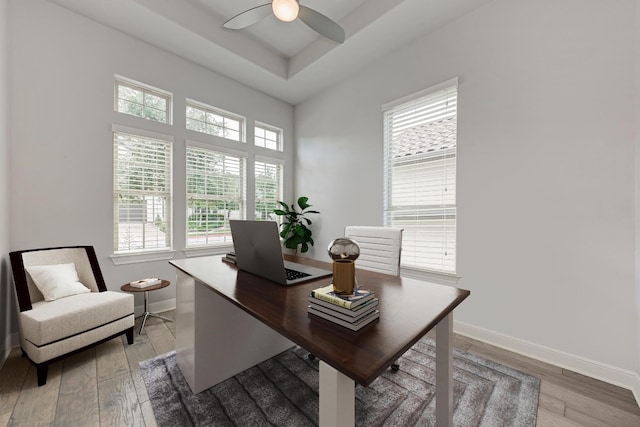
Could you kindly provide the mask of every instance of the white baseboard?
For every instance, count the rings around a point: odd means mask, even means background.
[[[165,311],[174,310],[176,307],[176,298],[170,299],[152,303],[149,304],[149,308],[150,312],[155,313],[160,313]],[[134,312],[136,317],[140,316],[144,314],[144,307],[145,306],[141,305],[134,308]]]
[[[566,369],[612,384],[628,389],[633,393],[636,400],[640,404],[640,377],[639,373],[592,360],[512,337],[465,323],[454,320],[454,332],[528,357]]]

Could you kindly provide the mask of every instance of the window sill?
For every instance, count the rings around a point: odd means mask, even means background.
[[[405,277],[417,279],[444,285],[455,286],[461,277],[456,274],[432,271],[418,269],[416,268],[405,267],[401,267],[401,275]]]
[[[156,252],[147,252],[128,254],[114,254],[110,256],[111,259],[114,265],[121,265],[154,261],[158,261],[169,260],[173,258],[175,254],[175,251],[160,251]]]
[[[222,255],[228,252],[233,251],[233,245],[232,244],[228,245],[223,245],[212,247],[185,248],[183,251],[186,257],[195,257],[211,255]]]

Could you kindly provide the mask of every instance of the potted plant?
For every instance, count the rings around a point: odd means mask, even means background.
[[[300,250],[303,254],[309,250],[309,245],[313,246],[312,231],[308,228],[313,222],[305,216],[309,214],[319,214],[319,212],[314,210],[308,210],[312,205],[308,205],[308,197],[304,197],[297,198],[297,208],[295,204],[288,205],[282,201],[276,202],[284,209],[275,209],[274,213],[279,216],[282,216],[281,230],[280,235],[284,240],[284,245],[286,248],[293,249],[297,254],[298,246],[302,246]]]

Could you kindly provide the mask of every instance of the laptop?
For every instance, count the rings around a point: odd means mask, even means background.
[[[283,285],[292,285],[332,275],[332,271],[321,269],[284,260],[278,230],[278,223],[271,221],[229,220],[234,247],[236,264],[239,269],[270,280]]]

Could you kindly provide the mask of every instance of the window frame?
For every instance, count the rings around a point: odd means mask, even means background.
[[[151,122],[160,123],[168,125],[173,125],[173,93],[121,76],[115,74],[114,79],[114,110],[119,113],[147,120]],[[122,86],[131,89],[141,91],[144,97],[147,95],[158,97],[164,99],[166,103],[166,108],[165,113],[166,117],[166,121],[155,120],[144,115],[138,115],[130,113],[126,111],[121,111],[119,105],[119,101],[121,98],[119,96],[119,88]],[[142,107],[142,111],[144,114],[146,108],[148,107],[143,100]]]
[[[384,149],[384,201],[383,222],[385,226],[406,228],[403,235],[403,256],[401,263],[403,271],[411,270],[415,274],[426,274],[446,277],[453,281],[457,276],[457,204],[455,195],[457,156],[457,119],[458,79],[455,78],[383,105]],[[400,143],[402,132],[415,129],[419,125],[444,122],[445,131],[450,129],[452,122],[455,127],[455,143],[453,148],[439,147],[442,151],[418,153],[410,150],[401,157],[393,154],[394,144]],[[406,197],[404,206],[394,205],[400,196],[394,195],[394,190],[398,190],[398,176],[393,177],[402,163],[409,165],[407,169],[419,179],[430,179],[427,174],[435,172],[441,181],[434,187],[446,190],[453,184],[453,194],[442,193],[441,199],[436,203],[424,203],[435,196],[416,193]],[[412,223],[418,225],[413,229],[426,233],[430,226],[428,222],[420,228],[419,218],[433,219],[441,218],[442,224],[433,223],[444,236],[438,246],[442,251],[442,258],[452,260],[448,264],[444,261],[424,264],[429,250],[422,250],[410,243],[412,238],[418,243],[418,237],[413,237],[411,227],[406,226]],[[410,213],[416,219],[403,225],[395,216],[404,211]],[[445,108],[437,107],[439,94],[445,98]],[[450,105],[446,90],[454,92],[454,103]],[[437,161],[442,161],[443,172],[439,173]],[[426,186],[409,184],[408,188],[422,188]],[[424,120],[416,125],[412,120],[406,119],[407,115],[414,120]],[[394,115],[401,117],[394,123]],[[453,176],[446,174],[453,169]],[[407,262],[407,258],[419,260]],[[453,121],[447,114],[453,114]],[[398,132],[393,125],[400,127]],[[415,111],[411,112],[412,104]],[[449,254],[451,247],[453,253]]]
[[[246,117],[208,104],[188,98],[185,98],[185,129],[189,131],[220,138],[230,141],[242,143],[246,143]],[[221,127],[214,123],[210,123],[206,121],[206,115],[209,114],[220,116],[224,119],[234,120],[238,122],[238,140],[224,136],[227,127],[223,125],[221,128],[223,136],[217,135],[216,134],[195,129],[189,127],[189,121],[194,119],[189,117],[188,111],[190,107],[200,111],[205,114],[205,121],[199,121],[206,126],[206,125]],[[230,130],[236,132],[233,128]]]
[[[274,209],[278,207],[276,202],[284,199],[284,184],[285,162],[281,159],[276,159],[276,158],[260,156],[256,155],[254,159],[254,202],[253,206],[255,218],[257,220],[272,220],[280,223],[283,218],[274,214],[274,218],[266,219],[258,218],[256,214],[263,211],[258,211],[258,193],[257,164],[260,163],[267,165],[275,166],[278,170],[279,177],[278,180],[278,193],[277,197],[274,201]]]
[[[283,129],[258,121],[254,121],[254,145],[257,147],[279,152],[283,152],[284,148],[284,144]],[[258,137],[256,130],[258,129],[262,130],[266,132],[268,131],[273,132],[277,135],[277,139],[275,140],[276,148],[271,148],[267,146],[266,142],[271,140],[264,137]],[[263,145],[258,145],[257,142],[258,138],[262,140],[266,143]]]
[[[190,233],[189,220],[190,200],[194,195],[207,197],[207,194],[189,193],[189,150],[198,150],[211,154],[234,157],[240,159],[239,176],[241,193],[240,208],[240,219],[247,219],[247,179],[248,157],[246,152],[221,147],[217,145],[204,144],[191,140],[186,140],[185,149],[185,248],[185,252],[190,253],[195,253],[213,250],[220,248],[227,248],[232,246],[232,242],[229,230],[229,240],[224,241],[198,245],[194,244],[190,244]]]
[[[174,143],[173,136],[161,134],[144,130],[131,128],[117,125],[112,125],[113,157],[113,237],[112,258],[115,264],[119,264],[135,262],[142,260],[167,259],[173,256],[173,165],[174,157],[173,153]],[[120,176],[118,172],[118,166],[119,143],[116,135],[126,135],[136,138],[145,139],[163,144],[165,148],[166,159],[164,167],[160,169],[165,175],[165,191],[140,191],[145,195],[154,195],[158,197],[166,197],[165,208],[164,206],[165,216],[163,223],[165,228],[166,246],[133,250],[126,250],[120,249],[120,209],[119,196],[123,194],[130,195],[139,192],[128,189],[120,189],[118,182]]]

